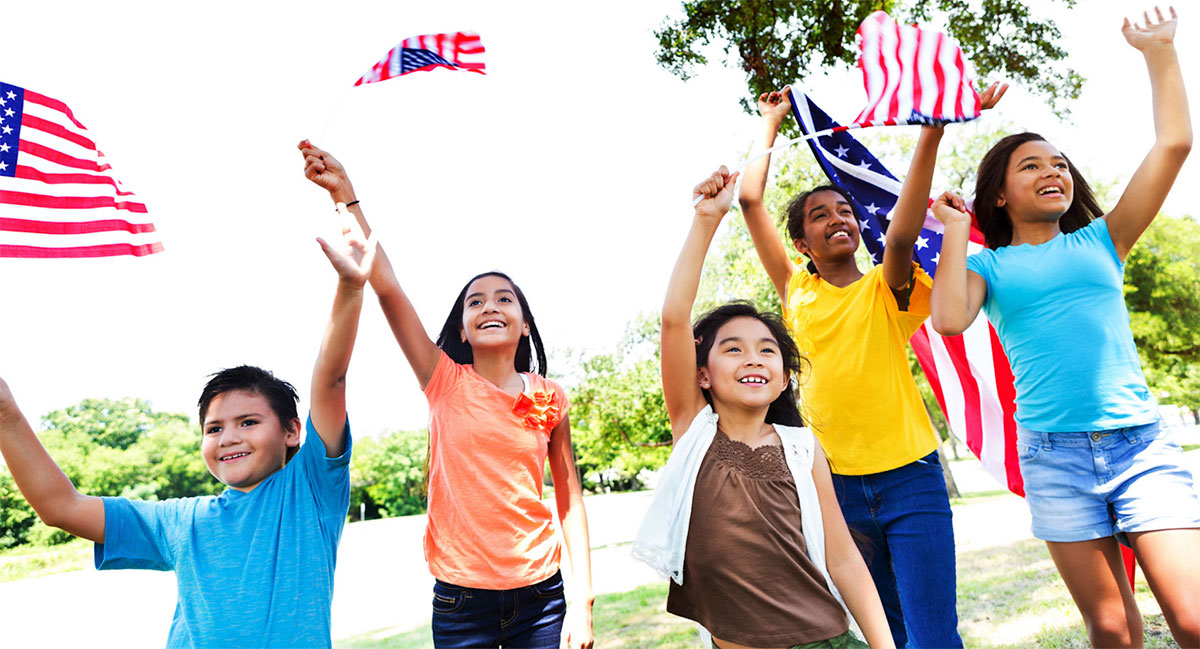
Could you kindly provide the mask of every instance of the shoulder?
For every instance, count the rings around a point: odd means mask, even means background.
[[[966,261],[967,269],[985,277],[989,275],[996,262],[999,250],[984,248],[967,256]]]
[[[462,379],[467,374],[467,366],[457,363],[447,355],[444,351],[439,349],[439,356],[429,380],[425,387],[424,392],[429,400],[440,397],[451,387]]]

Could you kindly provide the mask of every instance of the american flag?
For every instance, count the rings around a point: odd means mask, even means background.
[[[353,85],[355,86],[382,81],[414,72],[442,68],[462,70],[486,74],[483,60],[484,48],[478,34],[473,32],[457,32],[414,36],[404,40],[390,51]]]
[[[942,32],[922,29],[914,25],[900,25],[883,11],[875,11],[863,22],[858,31],[860,54],[858,64],[862,72],[868,98],[867,106],[853,122],[861,126],[910,123],[942,123],[971,120],[978,117],[981,111],[981,102],[966,71],[966,61],[959,46]]]
[[[39,258],[73,258],[129,255],[142,256],[163,251],[153,224],[148,221],[146,206],[125,190],[83,126],[64,103],[31,90],[0,82],[0,257]]]
[[[1011,370],[995,331],[982,314],[961,336],[941,337],[927,320],[910,341],[954,435],[965,443],[980,460],[989,474],[1014,493],[1024,496],[1023,484],[1016,454],[1015,394]],[[874,264],[882,261],[889,215],[896,204],[902,185],[869,151],[846,131],[838,131],[807,141],[821,167],[832,183],[843,189],[862,217],[860,221],[861,238]],[[942,226],[929,214],[914,247],[914,258],[931,277],[935,274],[942,242]],[[837,124],[804,94],[799,102],[791,95],[792,110],[804,133],[836,128]],[[973,230],[971,239],[982,243],[982,235]]]

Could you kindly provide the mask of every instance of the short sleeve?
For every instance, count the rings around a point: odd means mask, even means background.
[[[790,322],[794,318],[796,314],[803,306],[802,301],[794,299],[798,294],[799,289],[812,276],[803,265],[793,264],[792,272],[789,278],[787,289],[787,293],[782,305],[783,317],[786,322]]]
[[[987,249],[981,251],[967,256],[966,261],[966,266],[967,270],[973,272],[982,277],[985,281],[990,286],[992,282],[991,271],[992,266],[991,262],[992,258],[992,252]]]
[[[1107,226],[1107,222],[1105,218],[1097,218],[1077,232],[1084,236],[1089,240],[1106,251],[1117,268],[1123,271],[1124,263],[1120,259],[1111,237],[1111,233]]]
[[[554,389],[554,403],[557,413],[557,417],[550,429],[554,429],[568,414],[570,406],[569,400],[565,389],[560,385],[552,381],[547,381],[548,386]]]
[[[345,450],[340,456],[332,458],[326,457],[326,448],[320,436],[313,426],[310,414],[306,424],[306,439],[292,462],[300,461],[309,479],[309,483],[323,516],[344,516],[349,506],[349,481],[350,463],[353,443],[348,417],[345,424]]]
[[[460,378],[462,371],[462,367],[442,351],[436,364],[433,372],[424,390],[428,402],[431,406],[437,401],[441,399]]]
[[[933,280],[917,263],[913,261],[913,284],[909,295],[908,308],[901,310],[922,322],[930,316],[931,310],[930,300]]]
[[[111,497],[104,497],[105,523],[104,543],[95,544],[94,554],[95,568],[100,569],[144,569],[165,571],[174,569],[175,559],[172,538],[189,511],[193,510],[197,499],[175,499],[159,502],[142,501]]]

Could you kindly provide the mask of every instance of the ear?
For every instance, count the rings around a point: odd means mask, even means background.
[[[995,203],[996,207],[1004,207],[1006,203],[1006,199],[1001,191],[997,196]]]
[[[460,325],[459,329],[460,335],[460,341],[466,344],[466,340],[465,331]]]
[[[703,389],[711,389],[711,381],[706,368],[698,368],[697,374],[698,386]]]
[[[285,426],[285,442],[288,447],[296,447],[300,445],[301,439],[301,433],[303,425],[299,418],[292,418]]]
[[[523,325],[522,334],[522,335],[527,337],[531,335],[530,328],[528,324],[527,323]]]
[[[793,244],[799,253],[803,254],[808,255],[809,251],[809,247],[805,239],[794,239]]]

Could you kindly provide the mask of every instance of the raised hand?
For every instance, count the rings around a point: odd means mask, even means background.
[[[344,203],[339,202],[336,207],[342,220],[342,240],[339,245],[335,246],[321,238],[316,239],[342,281],[359,288],[365,285],[369,277],[378,247],[374,238],[367,239],[363,234],[354,217],[347,209]]]
[[[1130,45],[1143,52],[1149,47],[1156,45],[1172,45],[1177,25],[1177,16],[1173,7],[1169,7],[1170,20],[1165,19],[1160,9],[1155,7],[1156,20],[1152,20],[1148,12],[1144,12],[1144,27],[1132,22],[1127,17],[1124,21],[1122,32],[1126,40]]]
[[[786,86],[781,90],[762,94],[758,97],[757,106],[760,113],[764,118],[768,118],[777,123],[781,123],[792,107],[787,94],[790,90],[790,86]]]
[[[998,82],[994,82],[980,94],[981,106],[981,110],[988,110],[997,105],[1008,89],[1010,84]]]
[[[932,206],[933,215],[945,226],[957,223],[963,223],[970,224],[971,218],[967,211],[967,206],[962,197],[952,192],[945,192],[935,200]]]
[[[307,139],[298,143],[298,148],[304,156],[305,162],[304,174],[309,180],[328,191],[333,199],[338,202],[350,202],[355,200],[354,191],[344,167],[329,153],[317,147]]]
[[[738,174],[730,174],[726,166],[722,165],[719,169],[693,188],[693,198],[697,215],[712,218],[719,220],[729,211]]]

